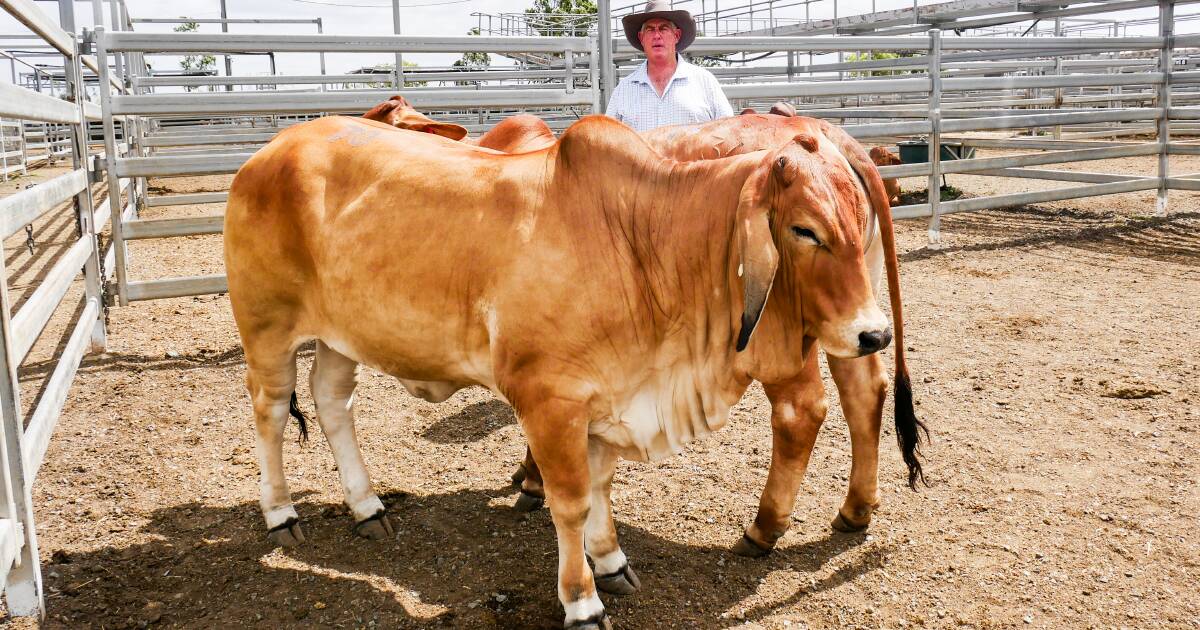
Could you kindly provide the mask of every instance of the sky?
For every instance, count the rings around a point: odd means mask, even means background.
[[[385,35],[393,32],[391,0],[226,0],[230,18],[262,18],[323,19],[325,34]],[[522,12],[533,0],[401,0],[401,35],[464,35],[480,22],[472,13]],[[126,0],[131,16],[138,18],[220,18],[220,0]],[[390,55],[348,54],[328,54],[326,71],[333,74],[393,60]],[[292,53],[276,55],[279,74],[318,74],[317,54]],[[839,0],[839,14],[846,15],[911,6],[911,0]],[[315,33],[315,24],[294,24],[274,25],[239,24],[229,26],[233,33]],[[261,56],[237,56],[233,62],[235,75],[268,74],[269,60]],[[405,55],[405,59],[425,67],[450,65],[457,55]],[[1139,18],[1154,18],[1157,9],[1148,8],[1114,14],[1104,17],[1126,21]],[[810,15],[813,19],[833,17],[833,0],[812,4]],[[28,33],[26,29],[4,13],[0,18],[0,33]],[[76,2],[77,24],[92,23],[92,2]],[[151,62],[155,68],[178,69],[178,58],[159,57]],[[137,24],[136,30],[147,32],[170,32],[171,24]],[[690,0],[678,4],[696,13],[702,2],[709,10],[717,0]],[[40,0],[34,3],[56,20],[58,15],[57,3]],[[1197,32],[1200,22],[1183,20],[1177,23],[1178,33]],[[776,16],[804,18],[803,7],[776,10]],[[1200,11],[1199,5],[1178,5],[1177,16]],[[1156,25],[1148,25],[1128,34],[1153,35],[1158,31]],[[7,81],[10,75],[6,61],[0,61],[0,77]],[[746,4],[750,0],[725,0],[724,7]],[[220,25],[204,24],[200,31],[217,32]],[[613,0],[613,8],[631,4],[630,0]],[[493,65],[507,65],[506,61],[493,57]],[[918,0],[923,5],[945,0]]]

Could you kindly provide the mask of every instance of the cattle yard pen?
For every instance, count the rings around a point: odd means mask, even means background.
[[[350,36],[323,33],[321,20],[222,19],[199,22],[256,28],[283,23],[315,23],[318,34],[138,32],[134,25],[179,21],[130,18],[122,2],[105,3],[93,0],[93,27],[76,28],[72,0],[60,0],[57,24],[30,0],[0,0],[0,5],[63,59],[61,74],[33,68],[28,80],[0,86],[0,175],[23,172],[32,164],[70,158],[71,171],[0,200],[0,224],[7,239],[62,206],[77,217],[78,239],[53,260],[17,309],[7,281],[0,284],[4,494],[0,509],[0,577],[12,615],[41,615],[45,606],[30,491],[81,359],[105,348],[107,308],[139,301],[225,293],[225,276],[130,277],[129,242],[221,233],[224,190],[158,195],[149,179],[233,174],[260,147],[287,126],[325,114],[359,114],[398,92],[429,117],[461,124],[477,134],[514,112],[535,112],[560,131],[582,115],[600,112],[617,79],[631,71],[635,52],[622,37],[616,18],[633,7],[599,8],[612,19],[582,19],[553,34],[536,26],[537,15],[479,16],[481,37]],[[923,138],[929,161],[879,168],[885,178],[924,178],[928,191],[939,191],[947,174],[1074,184],[1056,188],[943,201],[938,193],[892,210],[897,219],[926,219],[929,245],[940,246],[943,216],[1012,206],[1156,190],[1155,216],[1168,215],[1170,190],[1200,191],[1200,173],[1172,173],[1170,156],[1200,156],[1200,70],[1195,68],[1200,35],[1176,35],[1175,8],[1192,2],[1153,1],[1021,3],[1024,18],[1054,21],[1055,28],[1025,37],[1013,29],[1012,2],[960,1],[859,16],[835,16],[830,20],[784,20],[762,14],[789,4],[760,2],[724,9],[690,0],[677,3],[698,12],[702,30],[723,35],[697,38],[688,53],[729,63],[713,68],[734,105],[762,108],[779,99],[793,103],[799,114],[833,120],[866,144],[889,144]],[[320,56],[320,74],[219,76],[155,73],[148,59],[185,54],[255,55],[314,53]],[[35,404],[23,406],[16,372],[79,277],[84,287],[56,363]],[[502,55],[518,65],[484,70],[406,69],[399,55],[468,52]],[[1070,22],[1082,16],[1157,6],[1157,36],[1129,36],[1115,23]],[[335,53],[395,53],[392,71],[326,75],[326,57]],[[1156,172],[1123,174],[1035,168],[1138,156],[1158,158]],[[141,218],[143,209],[197,205],[213,209],[209,214],[179,218]],[[1004,150],[1014,155],[944,160],[942,146]],[[863,59],[864,51],[893,55]],[[813,60],[836,53],[837,62]],[[755,58],[775,65],[741,63]]]

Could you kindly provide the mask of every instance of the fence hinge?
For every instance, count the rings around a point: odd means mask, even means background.
[[[89,175],[93,184],[102,182],[105,180],[107,164],[106,158],[97,155],[93,157],[93,162],[91,171]]]
[[[91,55],[95,53],[95,30],[85,28],[82,31],[82,35],[79,44],[79,53],[85,55]]]
[[[116,282],[108,282],[104,284],[105,289],[102,293],[102,299],[103,305],[107,310],[107,308],[116,306],[116,301],[118,293],[118,287]]]

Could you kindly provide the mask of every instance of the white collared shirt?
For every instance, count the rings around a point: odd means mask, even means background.
[[[677,55],[677,67],[662,96],[658,95],[647,74],[647,63],[643,62],[635,71],[621,80],[615,89],[607,107],[606,114],[623,122],[639,132],[669,125],[705,122],[733,115],[732,107],[723,92],[717,79],[707,70],[689,63]]]

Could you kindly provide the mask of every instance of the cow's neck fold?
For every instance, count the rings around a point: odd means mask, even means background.
[[[686,163],[665,160],[653,154],[636,157],[625,154],[602,159],[598,150],[592,157],[608,168],[595,174],[605,179],[605,186],[588,186],[594,196],[589,207],[578,210],[599,217],[604,226],[596,232],[608,235],[617,256],[627,261],[632,274],[624,298],[639,320],[653,322],[645,342],[693,364],[702,365],[709,378],[724,381],[743,381],[745,375],[734,375],[736,327],[741,307],[741,284],[736,275],[739,255],[735,234],[739,198],[744,184],[763,159],[755,153],[728,159]]]

